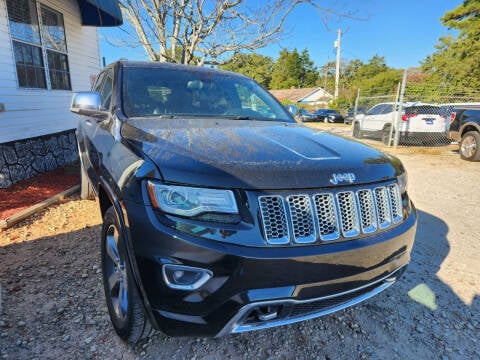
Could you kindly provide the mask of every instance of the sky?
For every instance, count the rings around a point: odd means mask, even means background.
[[[303,5],[299,6],[290,14],[285,26],[285,32],[280,41],[256,52],[276,58],[282,48],[299,50],[308,49],[311,58],[318,68],[328,61],[334,61],[336,54],[334,43],[337,37],[337,29],[341,29],[343,33],[341,41],[341,58],[346,61],[357,59],[367,62],[371,57],[377,54],[384,57],[388,66],[396,68],[416,67],[428,55],[433,53],[440,37],[448,34],[449,30],[441,24],[440,19],[446,12],[461,4],[463,0],[359,0],[355,1],[323,0],[318,2],[326,7],[330,6],[340,12],[353,12],[354,16],[337,18],[331,15],[325,24],[321,15],[310,7]],[[142,48],[119,48],[111,45],[105,38],[122,38],[124,34],[121,29],[108,28],[100,30],[100,54],[108,63],[124,57],[130,60],[148,60]]]

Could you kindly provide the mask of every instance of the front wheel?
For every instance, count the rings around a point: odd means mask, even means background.
[[[463,135],[461,140],[459,152],[460,152],[461,159],[469,161],[480,161],[480,134],[476,131],[469,131]]]
[[[384,130],[383,128],[381,139],[382,143],[390,147],[392,140],[390,137],[390,128],[385,128]],[[392,138],[394,138],[395,134],[395,132],[392,132]]]
[[[152,328],[150,322],[146,316],[142,301],[139,294],[134,280],[126,250],[122,229],[116,214],[114,208],[110,207],[106,212],[103,220],[101,250],[101,262],[103,277],[103,282],[107,306],[111,321],[118,336],[123,340],[131,343],[135,343],[151,334]]]
[[[359,124],[357,123],[355,123],[353,129],[353,137],[356,138],[360,138],[362,137],[362,133],[361,133]]]

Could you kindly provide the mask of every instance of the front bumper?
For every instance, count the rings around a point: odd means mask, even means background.
[[[217,336],[222,336],[231,333],[238,333],[269,328],[311,319],[326,315],[346,308],[355,305],[376,295],[394,284],[406,269],[406,265],[379,279],[373,281],[365,285],[343,292],[312,299],[302,300],[289,299],[258,302],[254,302],[244,306],[239,311],[222,330]]]
[[[154,210],[141,204],[126,203],[130,236],[134,252],[138,273],[154,323],[161,331],[171,336],[221,336],[227,334],[271,327],[317,317],[353,305],[374,295],[391,285],[402,273],[409,261],[416,228],[416,214],[413,208],[403,223],[387,231],[360,239],[308,246],[282,247],[256,247],[235,245],[188,234],[181,231],[180,224],[166,224],[160,221]],[[209,270],[214,276],[199,289],[191,291],[176,290],[167,286],[162,276],[162,267],[166,264],[179,264]]]

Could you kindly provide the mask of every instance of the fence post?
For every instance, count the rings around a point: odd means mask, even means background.
[[[394,147],[396,148],[398,145],[400,137],[400,130],[399,132],[401,118],[403,109],[404,99],[406,86],[408,69],[405,69],[403,75],[400,93],[400,100],[398,106],[396,119],[395,124],[395,132]]]
[[[399,101],[399,97],[401,85],[400,81],[397,86],[396,96],[395,99],[393,107],[393,111],[392,116],[390,129],[388,139],[388,147],[390,147],[393,139],[393,142],[395,142],[394,137],[394,130],[396,119],[393,114],[395,114],[395,109],[397,108]]]

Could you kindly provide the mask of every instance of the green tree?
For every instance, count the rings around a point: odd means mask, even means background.
[[[315,85],[319,78],[318,70],[314,63],[310,58],[308,50],[304,49],[300,55],[300,60],[304,71],[303,75],[302,84],[303,87],[310,87]]]
[[[373,93],[380,95],[385,95],[394,93],[398,84],[402,77],[402,70],[394,69],[387,66],[384,56],[375,55],[365,63],[358,59],[351,60],[341,67],[340,80],[340,87],[339,96],[330,106],[343,110],[354,106],[356,97],[359,88],[362,94]]]
[[[239,53],[233,56],[229,61],[219,66],[220,69],[231,71],[243,74],[255,80],[263,86],[269,89],[271,80],[274,63],[270,57],[254,53],[251,54]]]
[[[318,71],[311,60],[307,48],[300,53],[294,48],[291,52],[283,48],[273,67],[272,77],[270,85],[270,88],[275,89],[285,89],[293,87],[299,88],[315,86],[319,78]]]
[[[368,63],[363,65],[364,66],[359,66],[358,71],[358,76],[361,78],[370,78],[375,76],[388,70],[388,66],[386,65],[385,58],[376,54],[370,59],[369,59]]]
[[[458,92],[462,92],[466,90],[478,90],[480,84],[480,1],[476,0],[465,0],[462,4],[450,11],[446,12],[441,21],[444,26],[458,30],[458,36],[448,35],[439,39],[439,44],[436,45],[437,51],[425,59],[422,63],[422,69],[427,75],[427,81],[445,87],[453,87]]]

